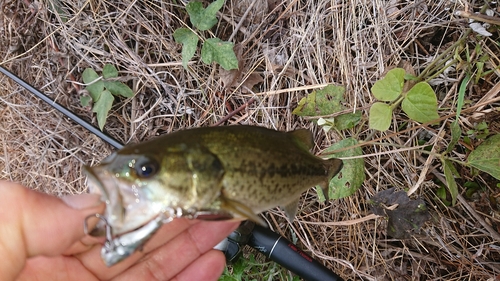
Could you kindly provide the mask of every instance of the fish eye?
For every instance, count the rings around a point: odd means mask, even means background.
[[[157,162],[155,160],[148,158],[138,160],[135,166],[136,175],[142,178],[148,178],[154,176],[158,171],[159,166]]]

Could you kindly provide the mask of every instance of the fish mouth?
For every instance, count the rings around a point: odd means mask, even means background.
[[[92,167],[84,166],[84,170],[88,178],[89,193],[100,195],[102,201],[106,203],[104,214],[106,222],[101,221],[96,225],[95,229],[91,231],[91,235],[96,236],[101,236],[105,234],[106,230],[106,223],[111,227],[112,236],[123,234],[139,228],[149,222],[156,217],[162,212],[161,206],[157,203],[153,202],[148,196],[147,185],[139,188],[127,181],[118,177],[107,169],[106,162],[99,165]]]

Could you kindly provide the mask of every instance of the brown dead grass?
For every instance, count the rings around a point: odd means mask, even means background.
[[[316,134],[317,153],[339,139],[354,136],[361,140],[377,139],[381,142],[413,148],[423,139],[436,149],[444,148],[450,140],[448,125],[453,119],[458,87],[465,74],[463,67],[440,76],[443,82],[434,87],[438,95],[443,121],[440,126],[423,126],[410,122],[404,131],[396,128],[408,119],[399,112],[395,113],[393,131],[374,134],[365,123],[352,130],[325,133],[309,121],[290,114],[303,95],[328,83],[346,86],[346,106],[363,110],[365,122],[369,106],[374,101],[369,89],[391,67],[401,66],[418,74],[446,48],[460,38],[467,29],[466,21],[452,15],[457,10],[477,11],[484,3],[480,1],[321,1],[276,0],[254,4],[245,20],[240,19],[252,1],[228,0],[212,33],[224,40],[230,38],[242,48],[240,77],[261,77],[262,81],[252,89],[237,86],[253,86],[239,78],[231,89],[224,87],[217,65],[203,65],[197,55],[186,70],[181,67],[180,46],[173,41],[173,30],[189,23],[182,4],[173,4],[168,1],[78,1],[54,0],[40,2],[5,0],[0,2],[0,63],[74,112],[96,123],[90,110],[80,106],[79,99],[83,92],[81,75],[86,66],[100,71],[106,62],[118,66],[123,81],[128,82],[136,94],[135,98],[115,103],[105,130],[124,143],[144,140],[182,128],[213,125],[241,105],[249,104],[224,124],[249,124],[284,130],[308,127]],[[363,146],[364,154],[374,154],[365,160],[367,178],[362,188],[351,197],[334,201],[326,205],[317,204],[313,189],[305,194],[297,220],[293,225],[287,225],[280,210],[272,210],[267,216],[273,227],[286,236],[296,235],[303,247],[347,280],[491,280],[500,275],[500,249],[497,181],[484,174],[474,178],[466,168],[460,168],[459,192],[465,194],[464,182],[474,180],[484,187],[471,198],[461,198],[456,206],[450,208],[441,204],[435,193],[443,176],[439,162],[411,150],[397,151],[393,147],[374,144]],[[4,76],[0,76],[0,178],[18,181],[32,188],[59,195],[86,191],[80,166],[98,162],[111,152],[111,148],[36,99]],[[370,214],[366,201],[375,194],[390,187],[401,189],[415,188],[415,194],[424,197],[434,217],[420,233],[409,240],[398,240],[385,236],[385,219],[362,219]],[[469,35],[467,43],[473,51],[476,41],[490,57],[486,64],[487,70],[498,68],[468,90],[466,98],[475,109],[463,112],[460,119],[463,132],[470,130],[478,121],[488,120],[492,133],[499,133],[498,112],[499,59],[498,30],[492,37],[481,40]],[[452,156],[465,161],[466,151],[457,149]],[[65,13],[54,13],[49,3],[56,3]]]

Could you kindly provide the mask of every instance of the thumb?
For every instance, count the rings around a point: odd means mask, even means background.
[[[81,198],[71,197],[65,199],[68,204],[59,198],[28,189],[16,183],[0,181],[0,227],[0,256],[7,257],[7,262],[0,265],[0,271],[7,270],[11,271],[17,267],[23,266],[27,258],[39,255],[54,256],[62,253],[75,242],[79,240],[84,236],[83,225],[84,219],[88,216],[103,211],[104,205],[99,203],[99,198],[85,195]]]

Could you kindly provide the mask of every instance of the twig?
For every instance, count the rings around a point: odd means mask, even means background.
[[[477,13],[472,14],[472,13],[465,11],[457,11],[456,10],[455,15],[460,16],[466,18],[475,20],[492,24],[496,25],[500,25],[500,18],[492,16],[490,16],[482,14],[475,14]]]
[[[229,38],[229,39],[227,40],[231,42],[232,40],[236,35],[239,29],[240,29],[249,13],[253,7],[254,5],[257,1],[252,1],[238,23],[233,32]]]
[[[242,105],[224,117],[214,124],[211,126],[218,126],[224,123],[225,122],[237,113],[239,112],[255,101],[256,100],[252,97],[246,102]]]

